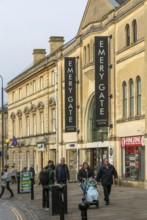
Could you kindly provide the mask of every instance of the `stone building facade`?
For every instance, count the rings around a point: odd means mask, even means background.
[[[126,181],[130,181],[137,184],[142,184],[146,182],[147,176],[147,166],[145,165],[146,155],[147,111],[146,73],[147,45],[147,29],[145,25],[147,18],[147,0],[128,0],[124,1],[116,0],[89,0],[86,7],[79,29],[75,38],[66,44],[64,44],[64,37],[50,37],[50,54],[46,55],[45,50],[35,49],[33,53],[34,57],[34,65],[19,75],[9,82],[6,91],[8,94],[8,132],[10,140],[14,135],[17,139],[18,145],[9,149],[9,164],[15,163],[19,171],[24,166],[34,163],[37,172],[47,163],[48,159],[52,159],[58,163],[61,156],[65,157],[70,169],[72,179],[76,179],[76,174],[81,164],[86,160],[92,166],[96,173],[104,158],[108,157],[111,163],[115,165],[118,171],[119,176]],[[107,35],[109,48],[108,59],[109,64],[108,69],[108,90],[109,96],[108,103],[109,125],[106,127],[95,127],[95,63],[94,59],[95,37]],[[65,119],[66,115],[65,110],[65,57],[75,57],[76,63],[76,132],[65,132]]]
[[[0,109],[0,171],[2,168],[2,163],[6,164],[4,163],[6,163],[8,158],[7,151],[7,146],[6,141],[8,138],[8,108],[7,104],[4,104],[3,107],[3,111],[1,107]],[[3,112],[3,123],[2,120],[2,110]],[[2,137],[2,133],[3,132],[3,139]],[[2,139],[3,141],[3,147],[2,144]],[[3,127],[3,131],[2,131],[2,127]],[[3,163],[2,161],[3,158]]]

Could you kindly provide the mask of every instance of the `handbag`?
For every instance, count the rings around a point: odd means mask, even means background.
[[[6,187],[6,183],[3,179],[1,182],[1,187],[4,188]]]

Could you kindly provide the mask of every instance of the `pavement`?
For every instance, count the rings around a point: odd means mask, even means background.
[[[87,212],[87,220],[97,220],[101,219],[114,220],[147,220],[147,190],[143,188],[136,187],[120,186],[116,185],[112,186],[112,189],[110,197],[110,205],[108,206],[105,205],[103,194],[103,190],[101,185],[98,185],[99,197],[99,203],[100,205],[99,209],[94,206],[90,207]],[[38,186],[34,187],[34,200],[31,200],[31,196],[30,193],[17,194],[17,185],[12,185],[15,194],[15,198],[13,200],[13,204],[15,204],[28,216],[28,220],[59,220],[61,216],[57,215],[51,215],[49,210],[45,210],[45,208],[42,208],[42,186]],[[81,189],[76,181],[75,183],[68,183],[68,214],[65,214],[65,220],[82,220],[81,213],[78,207],[79,203],[81,203],[82,193]]]

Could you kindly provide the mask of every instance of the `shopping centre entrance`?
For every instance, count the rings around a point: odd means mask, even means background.
[[[98,174],[97,173],[97,172],[102,164],[103,159],[108,158],[108,148],[93,148],[91,149],[81,149],[80,152],[80,165],[84,162],[86,161],[94,171],[94,175]]]

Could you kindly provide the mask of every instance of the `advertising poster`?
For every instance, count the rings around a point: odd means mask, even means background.
[[[30,178],[32,177],[32,173],[30,172],[25,172],[23,173],[24,172],[20,173],[20,192],[22,193],[27,192],[31,192],[31,182]]]
[[[110,148],[109,153],[109,163],[113,165],[113,148]]]

